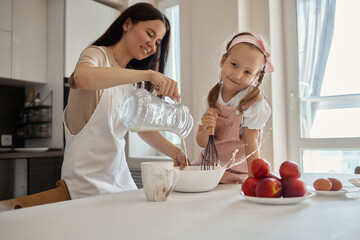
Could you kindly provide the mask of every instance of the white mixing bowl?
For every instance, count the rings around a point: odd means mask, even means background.
[[[183,170],[179,170],[179,166],[174,168],[178,170],[180,175],[179,179],[174,188],[175,191],[182,192],[200,192],[209,191],[215,188],[218,184],[226,169],[224,167],[220,167],[214,170],[201,170],[199,166],[188,166]]]

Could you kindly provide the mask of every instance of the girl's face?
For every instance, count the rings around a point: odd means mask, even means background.
[[[223,89],[235,93],[245,88],[256,79],[264,62],[264,56],[262,52],[256,48],[249,46],[246,44],[239,43],[232,47],[232,48],[226,57],[225,53],[222,58],[220,63],[221,71],[221,78],[223,82]]]
[[[155,53],[162,40],[166,33],[166,29],[165,25],[161,20],[157,20],[141,21],[136,24],[134,24],[128,19],[123,26],[124,33],[123,38],[127,46],[127,50],[131,56],[131,57],[136,59],[141,60]]]

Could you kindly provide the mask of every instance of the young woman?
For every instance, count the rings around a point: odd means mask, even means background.
[[[125,142],[124,137],[128,131],[121,122],[119,113],[124,97],[137,87],[143,86],[151,92],[155,90],[158,94],[175,99],[179,97],[177,83],[163,74],[169,46],[170,25],[166,17],[149,3],[138,3],[128,8],[120,15],[100,38],[82,52],[74,72],[69,80],[71,88],[68,100],[68,104],[64,112],[64,120],[66,143],[62,173],[62,178],[66,181],[72,199],[101,194],[118,192],[136,189],[136,186],[131,176],[125,157]],[[186,166],[186,160],[183,152],[164,138],[159,132],[143,132],[138,135],[150,145],[173,159],[175,165]]]

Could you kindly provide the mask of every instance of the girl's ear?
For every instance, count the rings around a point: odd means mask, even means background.
[[[132,23],[130,16],[129,18],[127,18],[123,25],[123,31],[126,32],[127,32],[129,28]]]
[[[225,55],[227,54],[223,54],[220,62],[220,67],[222,68],[224,66],[224,62],[225,62],[227,56]]]

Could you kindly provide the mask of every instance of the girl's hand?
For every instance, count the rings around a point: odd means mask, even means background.
[[[179,169],[182,170],[187,166],[187,162],[188,162],[188,166],[191,166],[190,161],[188,159],[187,160],[185,155],[182,151],[178,153],[177,153],[173,159],[174,163],[174,166],[179,166]]]
[[[159,72],[153,71],[154,70],[149,70],[150,74],[149,75],[148,81],[149,81],[154,85],[158,95],[162,95],[167,96],[174,100],[179,100],[179,95],[178,91],[177,82],[174,80],[167,77]]]
[[[211,127],[213,127],[215,128],[218,115],[219,114],[214,113],[214,110],[212,108],[208,108],[206,112],[204,114],[201,119],[202,123],[203,129],[206,130]]]

